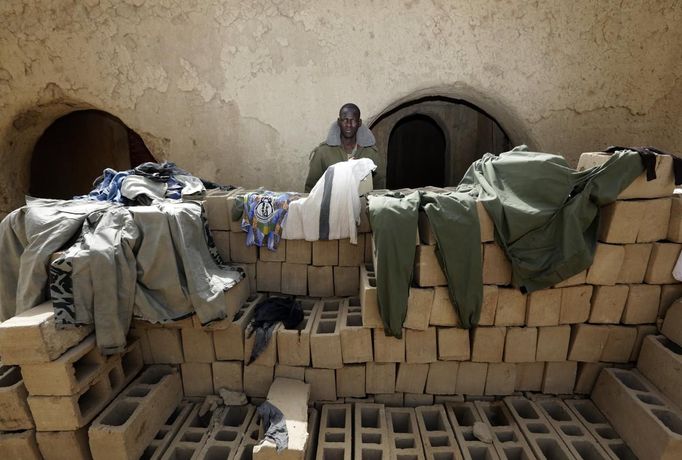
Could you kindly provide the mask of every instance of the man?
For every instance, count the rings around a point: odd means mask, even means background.
[[[337,121],[331,126],[326,140],[313,150],[310,156],[309,170],[305,185],[305,191],[309,192],[324,173],[328,167],[333,164],[351,159],[369,158],[379,167],[379,154],[375,144],[375,139],[371,131],[362,124],[360,109],[354,103],[347,103],[341,107]],[[383,176],[375,172],[373,180],[374,188],[384,188]]]

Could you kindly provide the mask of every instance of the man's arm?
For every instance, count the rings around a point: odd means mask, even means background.
[[[310,157],[308,174],[305,182],[305,186],[304,190],[307,194],[312,189],[324,172],[324,170],[320,156],[317,148],[311,152]]]

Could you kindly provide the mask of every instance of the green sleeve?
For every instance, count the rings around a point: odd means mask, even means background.
[[[324,172],[321,156],[317,148],[312,151],[310,156],[309,167],[307,178],[306,178],[304,191],[307,193],[312,189]]]

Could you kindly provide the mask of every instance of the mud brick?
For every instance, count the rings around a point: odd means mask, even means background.
[[[504,361],[509,363],[532,362],[536,361],[536,351],[538,335],[538,329],[534,327],[525,328],[513,327],[509,327],[507,331],[504,349]]]
[[[213,331],[214,348],[217,360],[244,360],[244,348],[245,330],[253,316],[257,305],[266,298],[261,294],[253,296],[241,305],[235,316],[233,321],[222,321],[217,324],[208,325]]]
[[[484,205],[479,201],[477,201],[477,209],[479,220],[480,231],[481,237],[481,242],[485,243],[494,241],[494,224],[488,213],[485,209]]]
[[[256,263],[258,258],[257,253],[257,246],[246,246],[246,232],[230,232],[229,239],[230,237],[230,256],[232,262],[250,264]]]
[[[609,363],[591,363],[581,362],[578,363],[575,387],[574,388],[574,393],[579,394],[585,394],[589,395],[591,393],[598,376],[602,369],[609,367]]]
[[[658,316],[658,310],[660,302],[660,286],[656,285],[651,285],[635,284],[629,286],[629,291],[621,322],[625,324],[641,324],[654,323]]]
[[[253,286],[255,291],[255,284],[251,287],[251,280],[247,277],[238,282],[237,284],[224,293],[224,295],[226,306],[226,317],[222,320],[213,321],[207,324],[203,324],[199,323],[200,326],[210,329],[220,328],[219,322],[225,323],[233,321],[236,314],[244,303],[250,300],[251,293],[251,289]],[[196,315],[192,317],[198,321],[199,317],[200,316]],[[219,323],[214,326],[212,325],[215,323]]]
[[[283,294],[296,295],[306,295],[308,291],[307,277],[308,271],[308,266],[304,264],[295,264],[286,262],[281,264],[281,291]]]
[[[311,255],[312,253],[312,243],[304,240],[286,240],[286,262],[293,264],[303,264],[307,265],[311,263],[312,259]]]
[[[486,380],[485,395],[508,395],[514,392],[516,381],[516,365],[511,363],[489,363]]]
[[[658,330],[657,326],[653,325],[636,325],[637,333],[637,337],[633,346],[632,353],[630,357],[630,362],[636,362],[639,356],[643,341],[646,336],[658,334]]]
[[[572,394],[574,389],[577,370],[577,363],[572,361],[562,361],[558,362],[546,362],[542,386],[542,392],[552,394]]]
[[[259,253],[259,260],[263,262],[285,262],[286,258],[286,248],[287,240],[280,239],[274,251],[266,247],[262,247]]]
[[[482,269],[483,283],[493,285],[507,285],[511,284],[511,278],[512,272],[511,265],[503,249],[495,243],[487,243],[483,245],[483,265]]]
[[[274,378],[274,366],[264,366],[256,364],[244,365],[243,381],[245,394],[250,397],[266,397]]]
[[[385,409],[386,415],[388,436],[390,448],[389,458],[408,458],[423,459],[423,447],[416,419],[415,409],[411,408],[395,408],[391,407]]]
[[[458,314],[450,298],[449,292],[447,287],[434,287],[432,295],[432,301],[429,319],[429,325],[436,326],[456,326],[460,325]],[[493,312],[493,318],[490,322],[494,321],[494,309]],[[483,314],[482,310],[481,317]]]
[[[322,303],[311,299],[301,300],[303,315],[303,320],[293,329],[286,329],[282,327],[278,329],[276,335],[278,362],[283,365],[294,366],[309,366],[311,353],[310,348],[310,338],[314,325],[316,319],[322,307]]]
[[[404,393],[404,398],[403,407],[411,407],[415,408],[421,406],[430,406],[434,404],[434,396],[430,394],[416,393]]]
[[[357,234],[357,244],[352,244],[348,238],[346,239],[339,240],[339,259],[338,266],[357,267],[363,265],[364,259],[365,235],[361,234]]]
[[[277,364],[275,368],[275,378],[280,377],[292,379],[296,380],[305,381],[305,367],[291,366]]]
[[[216,230],[229,231],[231,218],[228,212],[227,198],[228,194],[223,192],[224,193],[212,193],[207,195],[203,201],[203,205],[206,215],[208,225],[212,232]]]
[[[360,302],[362,306],[362,318],[363,326],[370,328],[383,328],[383,322],[380,313],[377,299],[376,278],[374,273],[371,269],[371,264],[368,269],[367,265],[360,268]]]
[[[128,334],[128,340],[136,340],[139,342],[142,353],[143,359],[145,364],[153,364],[153,356],[151,350],[151,346],[147,332],[146,328],[135,327],[134,328],[132,324]]]
[[[599,285],[614,285],[617,281],[619,272],[625,256],[625,251],[624,246],[598,243],[595,252],[593,262],[588,271],[586,281],[588,284]]]
[[[493,436],[493,445],[500,459],[511,459],[516,458],[520,459],[527,458],[535,458],[527,442],[506,406],[502,401],[475,401],[474,404],[480,417],[492,432]],[[468,419],[467,425],[473,429],[473,423],[478,420],[465,412],[460,415],[455,411],[458,419]],[[490,458],[495,458],[494,455]]]
[[[573,324],[582,323],[587,321],[590,313],[590,301],[593,291],[593,287],[589,285],[581,285],[561,289],[562,296],[561,299],[561,309],[560,313],[559,324]]]
[[[418,245],[416,253],[414,267],[414,280],[419,287],[447,286],[447,280],[438,260],[436,253],[436,246]]]
[[[533,403],[525,398],[512,396],[504,398],[504,402],[515,420],[527,441],[533,453],[539,458],[544,458],[569,459],[573,457],[550,424]]]
[[[483,395],[485,387],[488,368],[488,363],[462,362],[459,367],[457,375],[456,390],[456,394],[477,395]]]
[[[341,368],[336,370],[336,377],[337,397],[351,397],[362,398],[366,397],[365,383],[366,373],[365,364],[353,364],[351,365],[345,365]]]
[[[671,199],[671,210],[668,230],[666,239],[678,243],[682,243],[682,201],[679,195],[674,195]]]
[[[661,333],[679,346],[682,346],[682,300],[678,300],[671,305],[667,312],[661,328]]]
[[[230,235],[229,231],[217,230],[210,230],[217,250],[220,256],[225,262],[231,262],[230,247]]]
[[[43,460],[38,448],[36,441],[36,434],[35,429],[15,432],[0,432],[0,452],[2,452],[3,458],[9,459],[26,460]]]
[[[599,362],[604,347],[608,338],[608,328],[605,326],[582,324],[572,326],[569,350],[567,358],[571,361],[592,362]]]
[[[93,380],[90,386],[71,396],[29,396],[27,400],[32,413],[37,431],[66,431],[79,429],[89,423],[137,374],[143,366],[141,352],[138,343],[132,343],[123,354],[110,358],[108,365],[103,368],[101,374]]]
[[[85,326],[59,330],[55,328],[54,315],[54,310],[51,302],[46,302],[40,305],[23,312],[7,320],[0,325],[0,354],[4,365],[38,363],[51,361],[62,355],[65,351],[79,343],[93,332],[93,326]]]
[[[517,391],[535,391],[533,392],[541,391],[542,383],[544,375],[545,362],[534,362],[532,363],[519,363],[516,367],[516,380],[514,390]]]
[[[243,381],[243,363],[240,361],[228,361],[226,362],[215,362],[211,363],[212,368],[213,388],[216,395],[222,387],[231,391],[244,392]]]
[[[673,284],[679,282],[672,277],[672,272],[679,255],[682,245],[675,243],[665,243],[657,242],[653,244],[651,255],[644,278],[644,282],[648,284]]]
[[[650,181],[647,180],[646,171],[636,178],[617,196],[620,200],[639,198],[654,198],[672,196],[675,187],[672,161],[672,157],[665,155],[656,155],[656,167],[655,165],[656,178]],[[581,153],[577,169],[581,171],[605,163],[611,156],[601,152]]]
[[[334,285],[333,268],[330,266],[321,267],[313,266],[307,266],[308,288],[308,292],[311,297],[332,297],[334,294]]]
[[[446,361],[454,360],[455,361],[465,361],[469,360],[471,355],[469,333],[469,329],[451,328],[438,328],[438,359]]]
[[[535,401],[535,406],[544,416],[550,423],[556,432],[563,441],[574,458],[598,458],[607,459],[609,455],[585,427],[578,418],[575,417],[570,409],[559,398],[544,398]]]
[[[490,326],[494,325],[499,295],[499,289],[497,286],[485,285],[483,287],[483,298],[478,326]]]
[[[661,318],[665,317],[668,309],[672,304],[674,302],[680,298],[682,298],[682,284],[673,284],[669,285],[662,285],[661,288],[661,299],[660,299],[658,316]]]
[[[498,291],[498,299],[495,317],[495,326],[524,326],[526,315],[526,307],[527,295],[520,292],[520,290],[512,288],[500,288]]]
[[[640,228],[637,237],[637,242],[642,243],[653,242],[666,239],[668,232],[671,208],[671,197],[666,197],[657,199],[644,201],[644,211],[638,220]]]
[[[629,361],[637,335],[637,331],[635,327],[617,326],[608,326],[608,339],[602,353],[600,361],[618,363],[626,363]]]
[[[429,364],[402,363],[398,365],[398,370],[395,389],[397,392],[414,393],[423,393],[426,383],[429,368]]]
[[[651,335],[644,339],[640,355],[637,364],[638,370],[666,396],[679,407],[682,407],[682,395],[679,390],[682,388],[682,348],[662,335],[655,336]]]
[[[436,395],[454,395],[456,390],[456,384],[459,367],[459,363],[455,362],[450,362],[439,361],[429,364],[428,373],[426,383],[426,393]]]
[[[555,326],[559,324],[559,320],[562,303],[562,289],[545,289],[543,290],[535,291],[529,294],[527,300],[527,308],[525,325],[529,326]]]
[[[653,245],[649,243],[643,243],[641,244],[628,244],[624,246],[625,250],[625,256],[617,279],[617,283],[632,284],[642,283],[645,275]]]
[[[415,412],[420,433],[424,448],[425,458],[430,460],[443,459],[461,460],[458,450],[458,444],[449,422],[445,409],[443,405],[415,407]]]
[[[335,370],[331,369],[324,369],[306,368],[305,373],[305,382],[310,385],[310,397],[311,401],[334,401],[337,399]]]
[[[153,328],[147,331],[151,348],[152,356],[155,364],[179,364],[184,362],[184,357],[182,347],[180,330],[174,329]]]
[[[341,316],[342,300],[322,300],[322,305],[317,316],[314,320],[310,338],[311,356],[312,365],[316,368],[337,369],[343,366],[342,350],[340,334],[341,324]]]
[[[471,361],[476,362],[502,362],[506,332],[506,328],[502,327],[478,327],[472,330],[471,336],[472,346]]]
[[[213,341],[212,332],[193,328],[183,328],[181,331],[182,342],[185,362],[206,363],[211,363],[216,360]]]
[[[359,293],[359,268],[355,266],[333,266],[334,288],[334,295],[339,297],[348,296],[357,296]]]
[[[160,428],[178,405],[182,397],[182,386],[176,370],[168,366],[152,366],[146,370],[94,420],[88,431],[89,443],[93,458],[119,458],[138,459]]]
[[[597,441],[606,452],[609,457],[615,459],[634,459],[636,456],[619,436],[593,402],[587,399],[567,399],[562,401]]]
[[[419,239],[421,244],[428,245],[436,245],[437,243],[435,235],[432,229],[427,215],[424,211],[420,211],[418,215],[418,225]]]
[[[197,458],[233,458],[235,452],[237,451],[243,440],[244,434],[253,418],[256,411],[255,407],[251,405],[246,405],[242,406],[231,406],[221,409],[215,424],[211,427],[209,436],[205,443],[199,451]]]
[[[406,340],[404,330],[401,338],[386,335],[384,329],[374,329],[373,332],[374,354],[374,361],[378,363],[387,363],[404,362],[406,353]]]
[[[249,366],[251,363],[263,366],[274,366],[277,362],[277,342],[276,338],[280,330],[283,326],[279,322],[274,328],[272,332],[273,339],[269,340],[266,345],[261,351],[257,358],[252,361],[251,360],[252,353],[255,345],[256,337],[256,332],[252,333],[253,329],[250,324],[246,329],[244,339],[244,350],[243,361]]]
[[[682,450],[682,436],[677,428],[682,426],[682,417],[677,409],[643,377],[637,372],[615,369],[605,369],[601,372],[592,394],[592,399],[613,426],[616,431],[639,458],[676,458]]]
[[[257,290],[261,292],[281,292],[282,264],[279,262],[268,262],[258,261],[256,265],[256,274]]]
[[[354,450],[354,457],[356,460],[374,458],[387,459],[389,454],[389,448],[387,436],[386,419],[385,410],[383,404],[363,403],[356,403],[354,413],[354,430],[353,434]]]
[[[420,288],[410,287],[409,292],[406,317],[403,326],[406,328],[416,330],[426,330],[429,324],[434,298],[434,289],[430,288]]]
[[[535,361],[564,361],[567,357],[571,333],[571,327],[567,325],[562,326],[544,327],[538,328],[537,349],[535,357]]]
[[[44,460],[91,460],[92,458],[88,441],[88,427],[84,427],[80,429],[72,431],[36,432],[36,440],[41,454]]]
[[[25,387],[19,367],[13,366],[5,366],[0,363],[0,431],[11,431],[26,430],[34,428],[34,424],[32,416],[26,401],[27,397],[27,391]]]
[[[373,355],[372,334],[371,329],[363,327],[362,320],[362,309],[359,305],[358,299],[351,299],[342,305],[341,316],[341,325],[340,332],[342,355],[344,364],[355,363],[363,363],[373,360]]]
[[[437,331],[435,327],[430,327],[425,330],[421,331],[406,329],[405,334],[406,362],[411,363],[428,363],[438,361],[437,335]]]
[[[386,393],[384,394],[374,394],[374,400],[376,404],[381,404],[387,407],[403,407],[404,403],[404,393]]]
[[[352,419],[352,404],[336,404],[323,406],[320,421],[320,427],[317,445],[317,454],[315,458],[319,460],[334,458],[341,460],[351,460],[353,452],[352,434],[353,430]]]
[[[574,286],[584,284],[586,283],[587,270],[583,270],[583,271],[569,277],[560,282],[553,286],[555,288],[560,288]]]
[[[312,242],[312,264],[315,266],[331,266],[339,264],[339,240],[328,240],[324,241],[320,240]]]
[[[646,206],[646,201],[641,200],[625,201],[619,200],[600,208],[599,241],[607,243],[619,244],[634,243],[636,242],[641,223],[641,218],[645,214]]]
[[[391,393],[395,393],[396,369],[396,363],[374,363],[370,362],[366,364],[366,392],[372,394]]]
[[[191,397],[194,396],[204,396],[214,394],[212,370],[211,364],[207,363],[183,363],[181,366],[182,380],[185,396]]]
[[[592,306],[589,318],[589,323],[606,324],[615,324],[619,323],[629,294],[629,285],[616,285],[614,286],[595,286],[591,300]]]

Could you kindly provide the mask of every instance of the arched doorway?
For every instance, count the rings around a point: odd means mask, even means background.
[[[96,110],[83,110],[70,113],[57,119],[44,132],[35,144],[31,160],[29,194],[34,197],[68,199],[76,195],[87,194],[92,188],[93,180],[100,176],[105,168],[111,168],[117,170],[127,170],[143,162],[156,161],[138,134],[129,128],[117,118],[105,112]]]
[[[386,181],[388,189],[413,188],[429,185],[445,186],[445,158],[446,140],[443,131],[433,119],[425,115],[415,114],[403,118],[394,126],[389,138],[387,154],[387,172]]]

